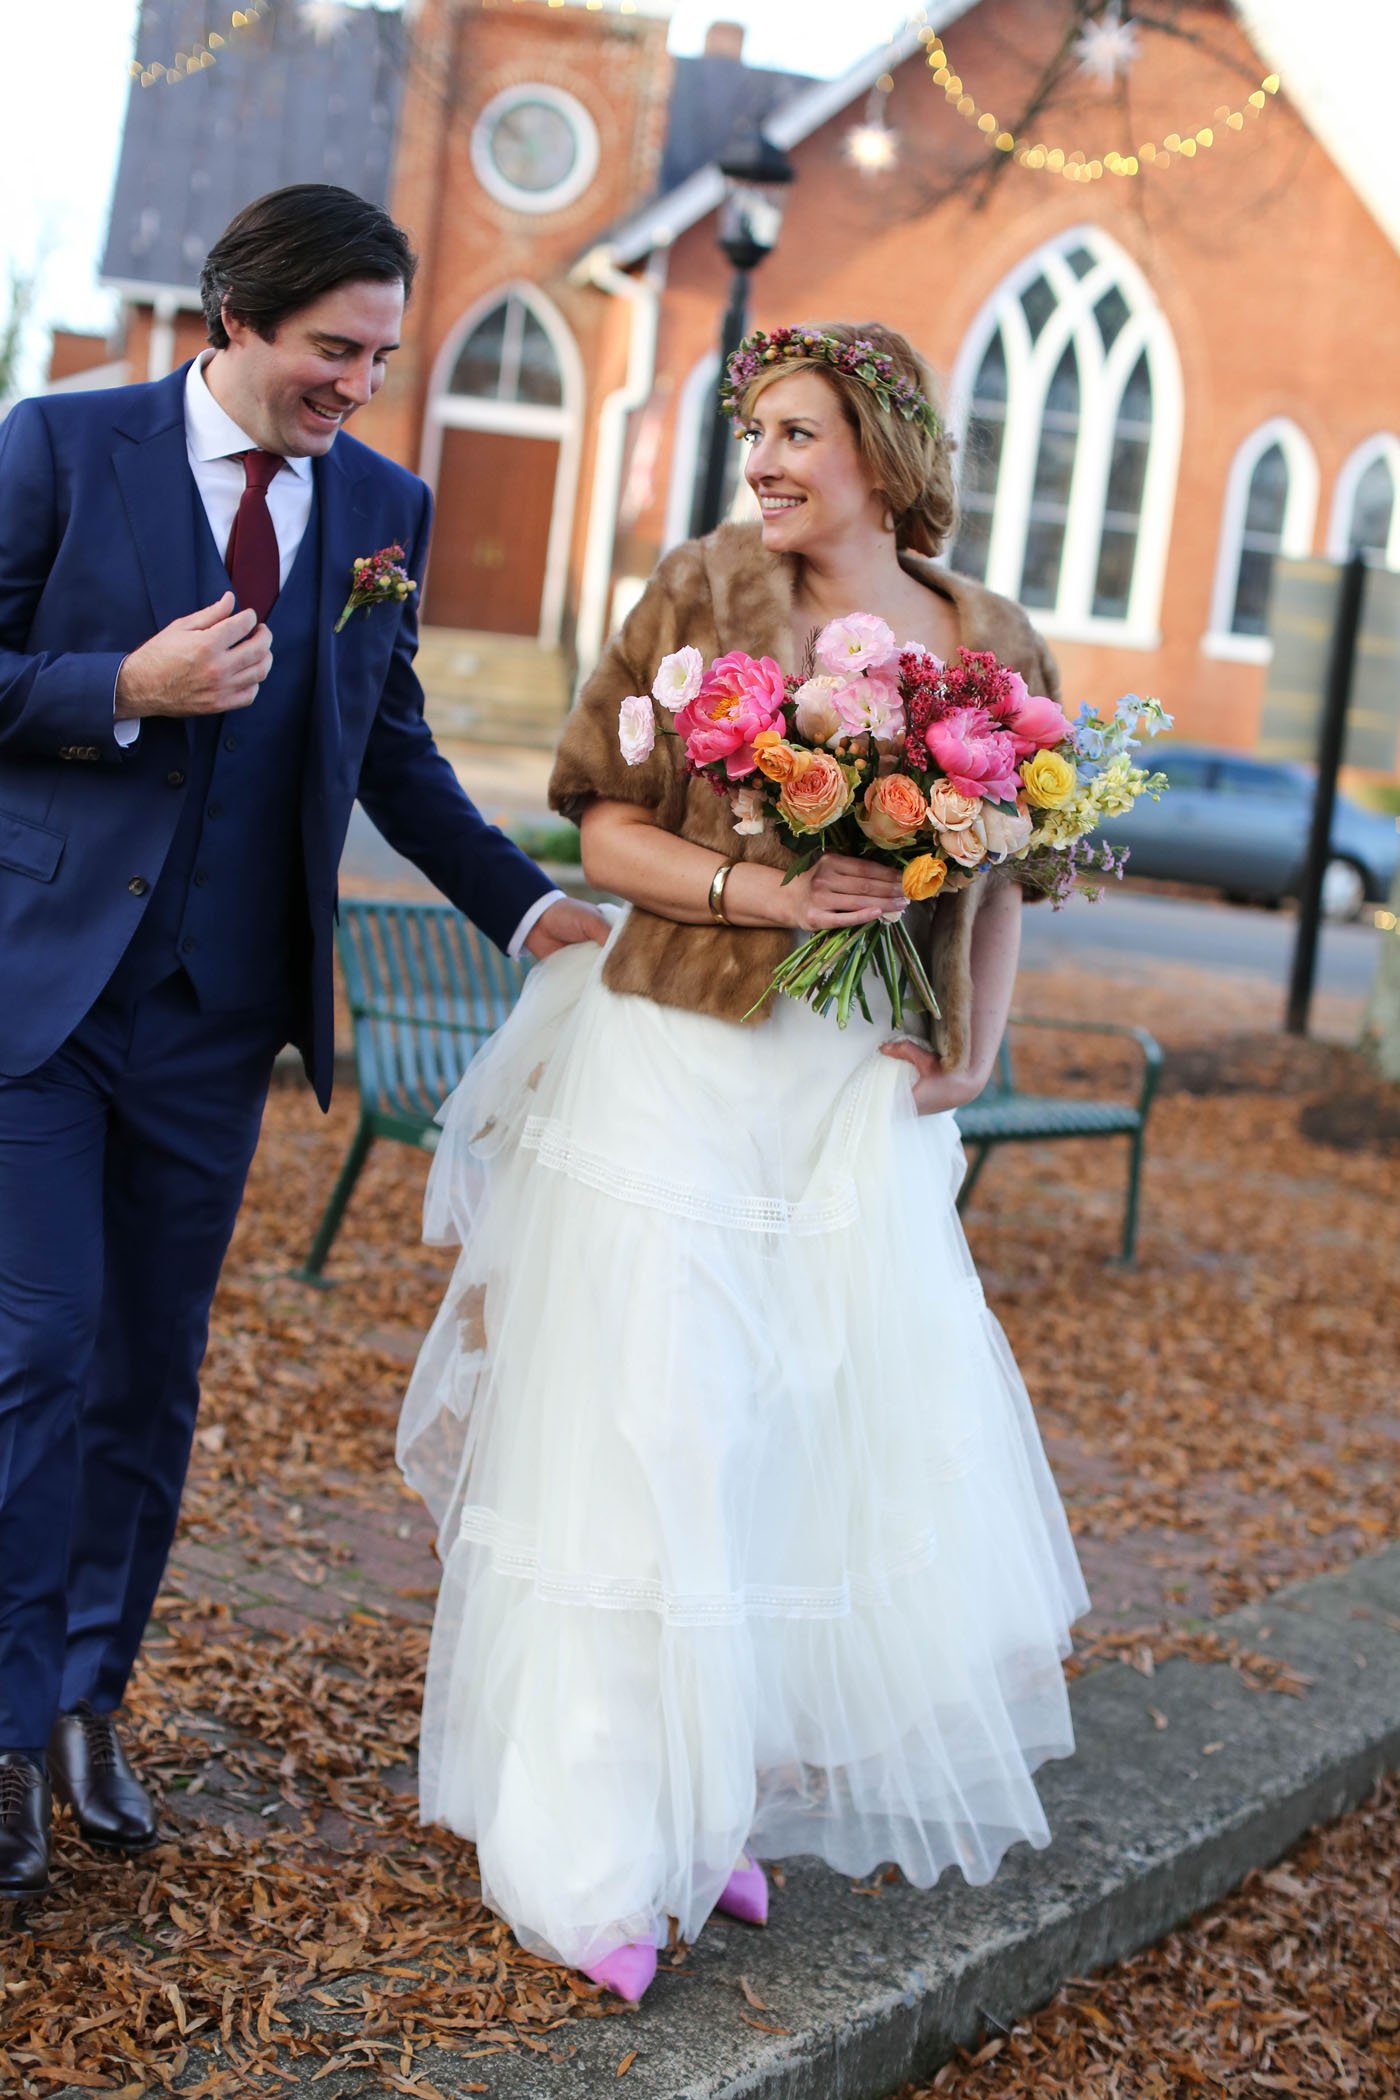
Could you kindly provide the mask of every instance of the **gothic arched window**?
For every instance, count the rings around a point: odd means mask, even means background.
[[[1154,644],[1181,429],[1181,377],[1167,321],[1139,270],[1100,229],[1080,226],[1035,252],[1011,273],[977,317],[958,361],[952,400],[966,402],[960,457],[960,527],[951,565],[1032,607],[1047,634]]]
[[[458,352],[447,386],[448,395],[557,408],[563,405],[563,378],[555,348],[539,319],[519,294],[511,292],[479,320]]]
[[[1339,561],[1358,548],[1373,562],[1400,570],[1400,438],[1386,432],[1367,439],[1344,464],[1338,476],[1329,535],[1329,553]]]
[[[1205,645],[1212,654],[1262,661],[1269,657],[1267,619],[1274,564],[1279,557],[1300,558],[1311,552],[1317,493],[1317,466],[1311,449],[1300,430],[1285,418],[1275,418],[1250,434],[1236,452],[1227,483],[1214,590],[1211,629]]]

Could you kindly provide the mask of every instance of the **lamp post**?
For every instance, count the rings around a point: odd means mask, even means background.
[[[718,165],[726,185],[718,216],[718,243],[734,270],[720,337],[720,375],[746,332],[749,274],[775,247],[781,225],[788,186],[796,173],[786,155],[755,128],[736,135]],[[704,470],[693,507],[691,535],[701,536],[721,522],[726,465],[731,434],[727,417],[716,407],[710,423]]]

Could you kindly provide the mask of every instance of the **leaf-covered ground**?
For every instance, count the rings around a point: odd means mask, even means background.
[[[177,1556],[131,1701],[137,1761],[162,1787],[171,1842],[135,1864],[94,1860],[63,1829],[53,1895],[0,1926],[0,2091],[8,2095],[278,2092],[295,2057],[312,2069],[373,2066],[372,2090],[432,2096],[442,2050],[463,2055],[483,2092],[499,2050],[566,2049],[576,2020],[626,2016],[569,1975],[523,1954],[479,1902],[469,1847],[416,1825],[412,1760],[435,1565],[422,1515],[392,1471],[393,1424],[408,1367],[449,1262],[417,1241],[424,1158],[388,1145],[372,1157],[331,1264],[337,1288],[313,1293],[291,1279],[354,1123],[348,1092],[326,1122],[300,1089],[277,1089],[216,1310],[196,1457]],[[1078,1664],[1122,1654],[1146,1670],[1169,1653],[1219,1654],[1215,1614],[1400,1536],[1395,1203],[1400,1180],[1396,1103],[1345,1050],[1284,1041],[1259,989],[1194,972],[1140,967],[1125,984],[1028,973],[1021,999],[1037,1012],[1143,1020],[1168,1047],[1167,1072],[1152,1124],[1140,1266],[1113,1267],[1124,1165],[1118,1143],[1011,1149],[988,1165],[968,1225],[989,1293],[1025,1370],[1095,1594]],[[971,2100],[997,2094],[1395,2093],[1394,1978],[1400,1946],[1400,1808],[1394,1788],[1191,1927],[1104,1979],[1070,1988],[1035,2021],[939,2076],[932,2090]],[[1116,1048],[1027,1035],[1023,1079],[1102,1091],[1128,1074]],[[1298,1690],[1263,1656],[1232,1656],[1261,1694]]]

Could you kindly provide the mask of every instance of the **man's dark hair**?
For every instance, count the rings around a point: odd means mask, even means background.
[[[223,319],[224,307],[270,342],[284,320],[343,284],[356,281],[401,282],[408,297],[419,263],[405,233],[382,208],[339,186],[312,183],[284,187],[254,200],[234,217],[211,249],[201,272],[200,290],[210,343],[220,350],[230,343]]]

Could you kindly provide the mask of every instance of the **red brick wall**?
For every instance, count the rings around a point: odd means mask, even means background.
[[[150,306],[130,306],[125,310],[123,351],[131,380],[138,383],[148,378],[153,314]],[[208,343],[207,330],[202,313],[182,310],[176,315],[174,323],[174,347],[168,369],[173,369],[197,355]]]
[[[80,372],[93,370],[111,361],[114,353],[106,337],[56,328],[52,333],[48,366],[48,378],[51,382],[63,380]]]
[[[376,403],[357,420],[356,433],[417,469],[434,362],[467,311],[495,288],[517,278],[542,289],[558,309],[578,345],[585,376],[584,433],[569,598],[576,598],[590,479],[592,434],[598,401],[621,380],[627,346],[611,310],[616,302],[568,279],[580,254],[654,189],[664,136],[670,70],[662,21],[564,9],[525,0],[499,11],[453,0],[425,0],[404,104],[391,208],[413,237],[424,260],[392,376]],[[558,86],[584,104],[599,131],[598,172],[582,196],[557,212],[515,212],[490,195],[475,176],[469,145],[480,109],[505,87],[529,81]]]

